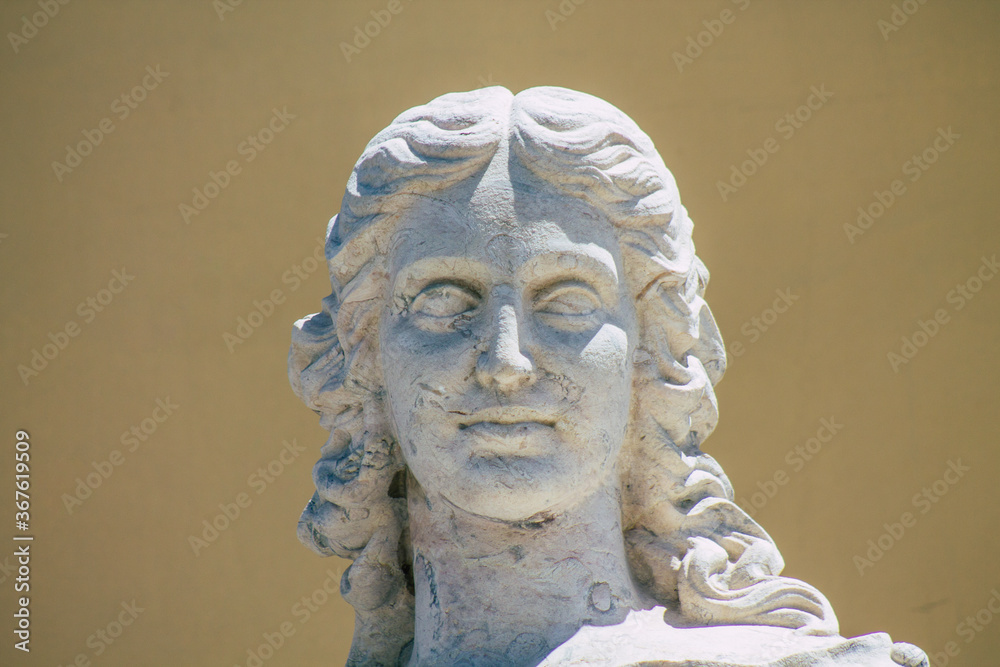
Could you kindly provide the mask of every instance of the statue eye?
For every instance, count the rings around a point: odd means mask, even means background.
[[[593,320],[602,307],[600,299],[593,289],[583,283],[575,282],[559,284],[543,291],[536,300],[535,312],[549,325],[565,328],[577,328],[584,327],[588,328],[594,324]]]
[[[411,312],[433,318],[455,318],[474,309],[479,305],[480,299],[474,292],[460,285],[453,283],[438,283],[427,287],[418,294],[413,301],[410,308]]]

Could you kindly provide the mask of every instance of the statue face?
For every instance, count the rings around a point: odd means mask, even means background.
[[[618,241],[607,217],[581,200],[546,189],[521,191],[513,199],[507,182],[507,192],[419,198],[400,220],[389,255],[390,285],[380,323],[381,358],[390,412],[407,465],[430,498],[438,494],[469,513],[516,522],[570,505],[609,480],[623,442],[631,404],[631,354],[638,334],[634,304],[627,289]]]

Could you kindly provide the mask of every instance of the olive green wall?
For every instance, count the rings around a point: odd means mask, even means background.
[[[316,310],[330,286],[311,258],[364,143],[398,113],[443,93],[497,83],[515,90],[551,83],[596,94],[629,113],[656,143],[696,224],[695,242],[713,277],[707,295],[731,353],[728,373],[717,389],[722,421],[705,448],[728,470],[738,498],[776,539],[792,576],[808,580],[831,598],[846,636],[884,630],[967,667],[993,664],[1000,651],[1000,620],[985,626],[958,625],[968,616],[993,619],[987,603],[1000,587],[1000,456],[997,452],[1000,286],[988,261],[1000,251],[996,189],[1000,100],[1000,4],[992,1],[694,1],[371,2],[71,2],[8,0],[0,6],[3,155],[0,164],[0,292],[3,304],[0,496],[7,544],[13,534],[13,458],[17,428],[31,434],[31,656],[13,650],[13,547],[0,550],[3,629],[0,663],[22,665],[147,665],[248,665],[266,633],[293,631],[264,665],[343,665],[354,618],[334,590],[345,562],[313,556],[295,540],[295,520],[313,490],[309,472],[325,434],[288,387],[285,364],[291,322]],[[196,553],[188,537],[206,532],[204,521],[227,523],[219,504],[240,516]],[[374,18],[392,19],[347,59],[343,49]],[[97,488],[66,506],[87,475]],[[256,328],[236,331],[257,303]],[[879,216],[856,227],[860,206]]]

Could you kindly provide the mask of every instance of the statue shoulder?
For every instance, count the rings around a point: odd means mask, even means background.
[[[909,644],[893,644],[888,634],[876,633],[848,639],[840,636],[816,636],[799,634],[787,628],[756,625],[731,625],[696,627],[673,627],[665,622],[663,606],[631,612],[623,623],[613,626],[585,626],[543,660],[538,667],[582,665],[600,665],[608,667],[648,666],[685,667],[695,664],[707,667],[750,667],[794,665],[798,667],[901,667],[926,667],[929,661],[921,650]]]

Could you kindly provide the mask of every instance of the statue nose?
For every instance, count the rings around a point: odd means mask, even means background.
[[[477,379],[484,386],[494,386],[502,391],[509,392],[523,387],[535,381],[535,368],[530,353],[523,349],[515,304],[505,303],[498,308],[493,318],[491,334],[487,342],[488,348],[477,361],[476,370]]]

